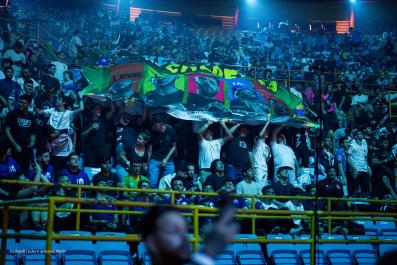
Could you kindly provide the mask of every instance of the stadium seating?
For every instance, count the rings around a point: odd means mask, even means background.
[[[46,250],[46,239],[35,239],[21,238],[19,243],[17,245],[17,249],[24,250],[31,249],[35,250],[39,253],[31,253],[21,256],[23,264],[30,265],[30,264],[35,265],[39,265],[44,264],[45,258],[45,253],[40,253],[40,250]],[[42,231],[28,230],[21,230],[19,233],[29,235],[46,235],[46,232]],[[51,257],[51,264],[59,264],[59,256],[57,253],[53,253]],[[55,241],[53,241],[53,246],[55,245]]]
[[[327,254],[326,254],[330,264],[333,265],[337,264],[346,265],[352,265],[354,264],[354,260],[350,250],[346,249],[332,249],[327,251]]]
[[[265,265],[267,264],[261,251],[251,250],[243,250],[238,252],[237,261],[238,259],[239,264],[256,265]]]
[[[15,253],[11,253],[10,250],[16,249],[16,243],[15,239],[11,238],[8,238],[7,240],[6,251],[7,249],[6,256],[6,260],[5,264],[8,265],[17,265],[19,261],[18,255]],[[13,234],[16,232],[13,230],[8,229],[7,232],[9,234]],[[2,240],[0,237],[0,246],[1,244]],[[0,233],[2,233],[2,230],[0,230]]]
[[[311,254],[310,250],[301,250],[299,254],[300,261],[301,261],[303,265],[307,265],[311,264],[310,262]],[[316,265],[327,265],[328,263],[325,253],[321,250],[316,250]]]
[[[99,255],[99,264],[104,265],[130,265],[134,264],[132,262],[130,253],[126,251],[110,250],[108,251],[104,250],[106,251],[101,251]]]
[[[378,255],[376,250],[356,250],[353,252],[353,256],[357,265],[375,265],[378,259]]]
[[[131,254],[130,253],[129,246],[127,242],[119,241],[103,241],[97,240],[95,246],[96,253],[99,258],[100,264],[105,265],[114,265],[118,264],[123,265],[128,265],[132,264]],[[125,236],[125,233],[115,232],[97,232],[96,235],[99,236]]]
[[[215,264],[218,265],[237,265],[237,262],[233,251],[225,250],[220,254],[216,258]]]
[[[64,265],[96,265],[97,263],[97,258],[93,244],[91,241],[83,240],[85,241],[79,240],[62,240],[57,244],[55,244],[54,249],[62,250],[66,250],[63,256],[63,261]],[[92,235],[91,232],[85,231],[61,231],[60,233],[61,235],[76,236],[76,237],[83,236],[88,236]]]
[[[379,244],[379,250],[380,256],[382,256],[386,253],[390,251],[397,251],[397,247],[396,244]],[[396,238],[392,236],[379,236],[378,239],[381,240],[386,240],[384,241],[391,240],[396,240]]]
[[[287,249],[283,249],[281,250],[276,250],[272,251],[271,255],[271,259],[272,261],[275,265],[288,264],[300,264],[300,262],[298,254],[295,250]]]

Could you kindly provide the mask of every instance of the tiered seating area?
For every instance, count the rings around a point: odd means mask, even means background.
[[[92,236],[91,232],[83,231],[61,231],[60,236],[72,236],[67,240],[53,241],[53,252],[51,264],[78,265],[113,265],[117,264],[124,265],[140,264],[147,265],[152,264],[144,243],[128,243],[124,241],[78,240],[79,236]],[[396,244],[382,243],[378,244],[366,243],[357,243],[358,241],[383,240],[388,241],[397,240],[397,234],[396,223],[389,221],[376,221],[373,225],[379,232],[377,236],[359,235],[350,235],[346,237],[342,235],[323,234],[317,239],[322,240],[347,240],[347,243],[327,243],[323,242],[317,245],[316,254],[316,264],[375,264],[379,257],[389,251],[396,250]],[[253,243],[235,243],[226,248],[216,260],[216,265],[248,264],[252,265],[271,264],[310,264],[310,243],[277,243],[273,241],[265,244]],[[21,239],[8,238],[7,243],[6,265],[24,264],[29,265],[44,264],[46,243],[44,239],[19,238]],[[255,235],[239,234],[234,237],[239,240],[251,240],[255,239],[259,241],[268,240],[310,240],[310,235],[299,235],[294,236],[282,234],[274,235],[270,234],[263,238],[259,238]],[[38,232],[30,230],[20,230],[20,235],[44,236],[46,232]],[[127,236],[123,233],[98,232],[95,236]],[[15,235],[16,231],[8,230],[8,234]]]

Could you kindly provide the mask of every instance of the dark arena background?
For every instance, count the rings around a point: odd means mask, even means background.
[[[397,0],[30,0],[0,0],[0,185],[1,265],[105,265],[116,264],[171,265],[194,264],[198,265],[335,264],[396,264],[397,240]]]

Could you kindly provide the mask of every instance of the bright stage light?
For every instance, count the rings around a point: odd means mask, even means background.
[[[351,3],[355,3],[357,1],[355,0],[350,0]]]
[[[249,5],[252,5],[256,3],[256,0],[246,0]]]

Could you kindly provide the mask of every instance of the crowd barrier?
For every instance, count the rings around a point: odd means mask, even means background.
[[[153,203],[146,203],[122,201],[99,201],[91,199],[85,199],[81,198],[82,190],[104,190],[115,191],[142,192],[162,194],[169,194],[171,197],[171,204],[173,204],[175,195],[179,193],[174,191],[145,190],[122,188],[103,187],[95,186],[85,186],[70,184],[60,185],[66,188],[77,189],[77,198],[59,197],[50,197],[43,199],[25,199],[0,202],[0,207],[2,207],[3,218],[2,229],[1,256],[2,264],[4,264],[6,251],[6,242],[7,238],[25,238],[46,239],[46,264],[50,264],[52,245],[53,240],[96,240],[140,242],[142,238],[137,234],[132,234],[125,236],[104,237],[102,236],[81,236],[77,238],[72,236],[56,234],[53,230],[55,212],[76,212],[76,230],[80,230],[81,213],[104,213],[140,215],[144,212],[119,210],[115,211],[105,210],[81,209],[82,205],[102,204],[111,205],[122,207],[142,207],[147,208],[153,206]],[[239,197],[252,198],[252,202],[251,209],[237,209],[236,219],[250,219],[252,224],[252,234],[256,233],[256,221],[262,219],[302,219],[309,220],[311,233],[310,239],[278,240],[271,240],[264,237],[259,237],[256,239],[236,239],[235,242],[248,243],[295,243],[300,244],[309,243],[311,248],[311,264],[315,264],[315,251],[316,247],[315,243],[347,243],[352,241],[346,240],[333,240],[317,239],[316,228],[317,220],[324,220],[328,222],[330,229],[332,220],[383,220],[387,217],[392,221],[397,221],[397,213],[361,212],[331,211],[332,201],[358,202],[387,203],[396,204],[397,200],[392,201],[354,198],[319,198],[319,200],[327,200],[328,209],[325,211],[298,211],[276,210],[260,210],[254,209],[254,203],[255,199],[265,198],[307,200],[314,200],[314,197],[266,196],[249,196],[233,195]],[[48,219],[47,232],[45,236],[41,236],[21,234],[7,234],[9,221],[10,211],[48,211]],[[183,214],[192,218],[193,230],[193,235],[190,239],[193,245],[196,251],[202,239],[199,234],[199,225],[200,217],[215,217],[218,209],[206,207],[190,205],[176,205],[174,206],[185,211]],[[355,240],[354,243],[393,244],[397,244],[397,240],[386,240],[370,239],[368,240]],[[1,182],[7,184],[32,185],[41,185],[54,186],[50,183],[41,183],[26,181],[18,181],[2,180]],[[55,204],[65,203],[67,202],[76,203],[76,209],[57,208]],[[187,192],[181,194],[192,195],[219,196],[217,193]],[[46,207],[35,207],[30,205],[36,203],[44,203],[49,205]]]

